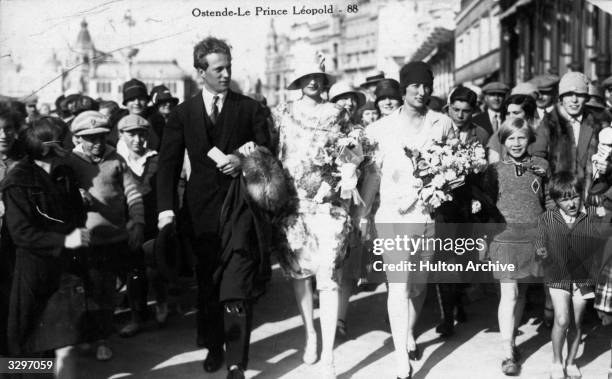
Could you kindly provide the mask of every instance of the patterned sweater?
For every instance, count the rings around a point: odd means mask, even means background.
[[[127,231],[129,225],[139,223],[144,225],[144,209],[142,197],[137,183],[125,161],[112,147],[108,146],[103,158],[98,162],[94,162],[89,156],[84,153],[81,145],[77,145],[74,149],[69,161],[74,171],[84,196],[87,209],[87,216],[86,227],[91,230],[92,236],[91,240],[93,245],[100,245],[114,243],[126,240],[128,236]],[[128,225],[127,214],[131,224]]]

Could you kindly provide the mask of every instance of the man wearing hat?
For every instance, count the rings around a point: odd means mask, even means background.
[[[87,210],[86,226],[91,232],[91,249],[90,254],[93,285],[97,303],[100,307],[102,316],[99,333],[103,336],[108,335],[113,325],[115,275],[119,274],[117,270],[125,260],[129,253],[143,244],[144,208],[142,198],[138,185],[124,159],[110,146],[105,142],[110,130],[107,117],[96,111],[85,111],[76,116],[71,125],[71,131],[77,142],[69,161],[82,188],[82,193]],[[112,352],[105,342],[101,341],[98,347],[97,356],[100,360],[110,359]]]
[[[127,114],[138,115],[148,119],[155,113],[155,109],[147,107],[149,101],[149,97],[146,85],[141,81],[137,79],[131,79],[124,83],[122,88],[123,96],[123,100],[122,104],[126,107]],[[160,139],[155,129],[161,128],[156,126],[149,131],[148,135],[147,146],[152,149],[157,150],[159,149]],[[123,151],[125,147],[120,144],[117,145],[118,150]],[[160,121],[153,120],[152,124],[157,125]],[[126,115],[123,113],[116,116],[120,118]]]
[[[378,82],[383,79],[385,79],[385,75],[383,71],[379,70],[372,70],[366,74],[365,82],[359,86],[365,91],[368,101],[374,101],[375,98],[374,91]]]
[[[536,102],[540,95],[540,93],[536,85],[530,82],[521,82],[511,89],[510,95],[524,95],[531,96]]]
[[[591,158],[598,152],[598,135],[602,125],[586,108],[586,104],[589,98],[588,89],[589,82],[584,74],[577,72],[568,72],[561,79],[559,83],[559,94],[560,102],[551,113],[545,115],[536,132],[536,140],[533,146],[533,154],[548,160],[553,174],[562,171],[569,171],[576,175],[577,179],[583,181],[585,190],[591,187],[594,169]],[[597,170],[604,173],[608,171],[607,157],[599,157],[594,162]]]
[[[235,227],[232,232],[240,243],[230,246],[221,246],[220,223],[222,205],[234,181],[239,181],[241,170],[240,155],[250,155],[257,145],[268,146],[270,141],[264,112],[256,101],[229,89],[231,74],[231,52],[226,42],[213,37],[207,37],[196,45],[193,52],[194,65],[204,84],[201,92],[179,105],[169,118],[160,150],[157,182],[159,219],[158,229],[175,222],[177,211],[177,186],[186,149],[192,168],[191,174],[185,186],[184,207],[190,225],[187,232],[191,237],[196,263],[198,290],[197,343],[208,348],[208,355],[204,361],[204,371],[215,372],[222,366],[225,345],[225,362],[228,369],[228,378],[243,378],[247,364],[253,301],[263,290],[255,284],[269,270],[253,238],[254,222]],[[231,255],[220,264],[219,257],[227,250]]]
[[[492,82],[485,85],[482,89],[484,95],[485,111],[473,117],[473,123],[482,127],[491,135],[498,129],[501,124],[501,117],[500,113],[503,101],[509,90],[508,86],[500,82]]]
[[[554,108],[557,98],[558,84],[560,80],[558,76],[550,74],[545,74],[536,76],[529,81],[536,86],[539,92],[539,96],[536,100],[538,117],[539,121],[543,119],[545,113],[550,113]]]

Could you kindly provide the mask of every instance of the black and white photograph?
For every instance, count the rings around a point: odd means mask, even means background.
[[[0,378],[117,379],[121,378],[404,379],[524,378],[529,379],[612,379],[612,0],[0,0]]]

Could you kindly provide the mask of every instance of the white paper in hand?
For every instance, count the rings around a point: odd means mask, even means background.
[[[217,165],[221,165],[227,163],[229,160],[227,156],[221,150],[216,147],[212,147],[207,154],[207,156],[213,160]]]

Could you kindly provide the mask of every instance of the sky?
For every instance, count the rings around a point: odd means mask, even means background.
[[[242,78],[249,76],[261,77],[265,69],[265,43],[271,19],[275,19],[275,27],[280,31],[287,31],[292,23],[312,21],[316,16],[292,16],[196,17],[192,15],[194,8],[222,11],[225,7],[236,10],[239,5],[244,10],[253,10],[257,6],[291,9],[292,5],[320,6],[320,1],[305,0],[300,2],[281,0],[196,0],[181,0],[177,1],[155,0],[0,0],[0,59],[10,59],[28,68],[37,67],[49,59],[53,50],[62,50],[74,45],[82,20],[86,19],[95,47],[99,50],[107,52],[127,46],[152,40],[156,41],[137,46],[140,50],[135,60],[175,59],[188,74],[194,74],[192,63],[192,49],[195,43],[208,35],[213,35],[227,40],[232,46],[234,78]],[[130,15],[134,25],[129,27],[125,15]]]

